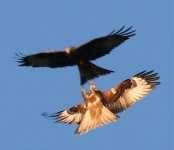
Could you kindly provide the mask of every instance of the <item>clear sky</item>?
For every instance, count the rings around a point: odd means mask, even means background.
[[[172,1],[168,0],[146,0],[142,1],[138,0],[125,0],[121,1],[111,0],[88,0],[84,1],[80,0],[30,0],[26,1],[22,0],[0,0],[0,48],[1,52],[0,59],[0,143],[0,149],[66,149],[94,149],[145,150],[152,150],[156,149],[167,150],[172,149],[173,133],[173,96],[172,75],[173,65],[172,56],[173,52],[172,45]],[[141,101],[137,103],[125,111],[119,114],[121,118],[117,121],[96,129],[82,136],[75,136],[74,132],[77,126],[76,125],[56,124],[51,120],[46,119],[40,115],[44,112],[54,113],[71,107],[82,102],[80,80],[77,67],[68,67],[59,69],[19,67],[13,58],[15,52],[21,52],[24,54],[31,54],[51,49],[62,50],[66,47],[73,45],[78,46],[91,39],[106,35],[114,29],[118,29],[124,25],[128,27],[133,26],[136,31],[136,35],[114,50],[110,54],[95,61],[95,64],[114,71],[114,73],[94,80],[100,90],[108,90],[133,75],[143,70],[154,70],[158,72],[160,76],[161,85]],[[85,84],[85,89],[89,90],[88,84]]]

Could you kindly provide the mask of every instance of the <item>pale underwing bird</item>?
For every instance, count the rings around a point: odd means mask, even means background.
[[[78,128],[76,129],[75,134],[80,135],[85,133],[91,130],[108,123],[118,119],[120,117],[116,114],[125,110],[133,104],[143,98],[151,92],[156,86],[160,84],[160,82],[156,81],[160,78],[156,75],[159,73],[153,73],[153,71],[149,71],[149,72],[144,71],[137,74],[131,78],[124,81],[117,86],[108,91],[102,92],[98,90],[95,84],[90,84],[90,93],[87,93],[82,87],[82,95],[84,99],[84,102],[73,107],[67,110],[66,110],[56,113],[50,115],[46,113],[43,115],[48,117],[52,117],[57,120],[56,121],[56,122],[72,124],[73,123],[79,124]]]
[[[90,60],[94,60],[105,55],[110,53],[112,49],[118,46],[130,37],[135,35],[135,30],[130,31],[132,27],[130,27],[124,30],[124,25],[120,30],[116,31],[115,30],[106,36],[94,39],[78,47],[76,47],[72,46],[67,48],[63,51],[52,50],[35,54],[26,56],[25,57],[22,53],[16,54],[18,58],[19,66],[23,66],[42,67],[48,67],[53,68],[77,65],[80,73],[81,83],[81,85],[85,83],[87,81],[91,79],[93,79],[100,76],[101,75],[105,75],[110,73],[113,72],[113,71],[102,68],[90,62]]]

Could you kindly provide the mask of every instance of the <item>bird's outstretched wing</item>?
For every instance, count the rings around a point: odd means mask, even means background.
[[[112,49],[118,46],[130,37],[135,35],[135,30],[130,30],[133,28],[131,27],[130,27],[124,30],[124,25],[120,30],[116,31],[115,30],[110,33],[106,36],[94,39],[76,48],[77,52],[81,59],[95,60],[96,59],[110,53]]]
[[[80,124],[81,121],[86,111],[86,108],[84,103],[80,103],[82,104],[79,104],[67,110],[61,111],[53,114],[49,114],[45,113],[43,115],[47,117],[51,117],[56,120],[55,121],[55,122],[66,123],[71,124],[73,123]]]
[[[160,84],[161,83],[157,81],[160,77],[156,76],[159,74],[157,73],[153,73],[153,71],[145,72],[147,71],[142,71],[131,78],[124,81],[122,83],[108,91],[102,93],[106,100],[108,109],[114,113],[118,113],[126,109],[136,102],[143,98],[151,92],[156,86]]]
[[[75,61],[74,63],[66,54],[65,51],[46,51],[48,52],[44,52],[36,54],[25,56],[21,53],[17,54],[16,53],[17,58],[17,62],[20,63],[19,66],[24,66],[41,67],[49,67],[51,68],[62,67],[75,65]]]

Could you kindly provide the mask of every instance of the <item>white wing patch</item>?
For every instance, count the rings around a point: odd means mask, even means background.
[[[148,94],[153,90],[153,87],[152,86],[148,84],[148,82],[143,79],[139,77],[134,77],[130,79],[133,80],[136,82],[136,85],[137,83],[136,87],[131,88],[131,89],[126,91],[126,94],[129,98],[130,97],[131,100],[135,102],[136,101],[140,100],[141,99]]]
[[[75,123],[80,123],[82,119],[83,115],[82,113],[77,113],[71,114],[66,111],[68,110],[66,110],[62,112],[58,115],[58,121],[62,123],[70,123],[68,124]]]

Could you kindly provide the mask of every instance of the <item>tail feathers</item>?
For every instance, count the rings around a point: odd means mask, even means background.
[[[115,71],[105,69],[98,66],[89,61],[83,61],[79,63],[78,66],[80,74],[81,80],[81,85],[82,85],[89,80],[93,79],[102,75],[110,74],[111,73]]]
[[[90,114],[90,110],[87,110],[79,126],[75,132],[75,134],[80,135],[81,135],[91,130],[96,128],[97,127],[104,125],[118,119],[120,117],[114,114],[110,111],[104,106],[103,107],[101,113],[98,118],[92,118]]]

